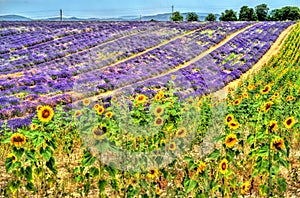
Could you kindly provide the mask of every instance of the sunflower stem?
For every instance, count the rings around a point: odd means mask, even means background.
[[[272,195],[272,181],[271,168],[272,166],[271,151],[270,147],[271,143],[271,129],[269,125],[268,127],[268,146],[269,144],[268,149],[268,159],[269,163],[268,170],[269,175],[268,182],[268,193],[267,193],[270,198]]]

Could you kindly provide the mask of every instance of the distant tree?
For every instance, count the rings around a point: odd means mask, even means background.
[[[216,16],[212,13],[208,14],[205,18],[205,21],[216,21]]]
[[[179,11],[175,11],[175,13],[174,11],[171,17],[170,16],[171,21],[183,21],[183,17],[184,18],[180,13]]]
[[[275,21],[283,21],[288,20],[295,21],[300,19],[300,9],[298,7],[290,6],[285,6],[280,9],[276,9],[272,10],[270,14],[269,19]]]
[[[156,20],[154,19],[149,20],[152,22],[156,22]]]
[[[196,13],[192,12],[190,13],[188,13],[186,17],[186,21],[198,21],[198,15]]]
[[[269,7],[268,9],[267,4],[259,4],[261,5],[257,5],[255,8],[255,11],[259,21],[264,21],[268,20],[268,15]]]
[[[220,21],[237,21],[237,17],[236,12],[235,12],[231,9],[229,10],[225,10],[225,12],[222,12],[220,18],[219,17]]]
[[[253,8],[249,8],[248,6],[242,6],[239,13],[239,20],[242,21],[255,21],[257,20],[257,16]]]

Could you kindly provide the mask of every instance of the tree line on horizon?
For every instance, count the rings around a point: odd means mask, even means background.
[[[220,21],[284,21],[288,20],[293,21],[300,20],[300,11],[299,7],[293,6],[285,6],[281,8],[272,10],[269,13],[269,9],[267,5],[267,4],[261,4],[253,8],[247,6],[243,6],[241,7],[238,15],[237,14],[233,9],[226,10],[222,12],[220,17],[219,18]],[[182,21],[185,19],[184,18],[179,11],[175,11],[170,18],[171,21]],[[198,15],[194,12],[189,12],[186,17],[186,21],[198,21],[199,19]],[[216,15],[212,13],[210,13],[205,17],[205,21],[216,21],[217,19]]]

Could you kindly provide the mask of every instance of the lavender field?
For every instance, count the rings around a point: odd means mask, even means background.
[[[149,89],[144,91],[144,87],[154,86],[165,87],[172,76],[176,76],[175,85],[178,93],[185,97],[202,95],[220,89],[230,82],[238,78],[255,64],[267,51],[283,30],[290,26],[294,22],[216,22],[212,23],[202,22],[195,23],[107,22],[98,23],[94,22],[64,22],[60,23],[50,22],[37,22],[33,23],[21,22],[2,22],[1,27],[0,68],[0,115],[1,123],[6,120],[13,129],[31,123],[31,119],[37,105],[46,104],[53,107],[58,104],[68,104],[88,96],[96,96],[103,98],[102,94],[112,90],[114,94],[126,92],[136,92],[154,96]],[[209,49],[222,41],[231,34],[241,30],[241,32],[210,53],[204,53]],[[73,95],[75,87],[80,87],[85,93]]]

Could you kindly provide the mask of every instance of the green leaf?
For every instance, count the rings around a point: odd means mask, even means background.
[[[47,162],[49,160],[53,152],[49,146],[48,145],[45,149],[42,147],[40,147],[40,154]]]
[[[35,155],[35,151],[36,150],[33,149],[25,151],[26,161],[29,161],[27,160],[32,161],[36,161]]]
[[[19,148],[13,147],[13,152],[16,156],[18,159],[19,161],[24,153],[25,149],[23,148]]]
[[[81,161],[82,166],[86,167],[92,165],[96,160],[97,159],[93,156],[92,156],[90,152],[86,151],[84,151],[84,155],[82,160]]]
[[[84,192],[87,197],[88,192],[89,194],[90,187],[90,183],[88,182],[89,183],[84,183]]]
[[[104,169],[108,172],[110,176],[115,177],[116,173],[117,173],[117,169],[114,168],[110,166],[104,166]]]
[[[55,166],[55,160],[53,156],[51,157],[50,158],[46,163],[46,166],[55,174],[57,174],[57,170]]]
[[[81,175],[79,175],[75,177],[75,182],[78,183],[82,181],[83,179]]]
[[[99,180],[97,184],[98,188],[101,194],[102,193],[103,193],[107,184],[107,181],[105,180]]]
[[[140,184],[146,191],[148,189],[148,185],[145,180],[140,180]]]
[[[278,180],[279,192],[286,192],[286,186],[287,184],[285,178],[279,178]]]
[[[9,185],[8,186],[10,191],[14,194],[16,193],[16,192],[20,187],[21,182],[19,180],[15,182],[14,181],[10,181]]]
[[[26,190],[27,190],[32,193],[35,193],[36,191],[36,189],[33,183],[31,182],[27,182],[27,184],[25,186]]]
[[[197,181],[193,180],[191,180],[187,183],[189,183],[187,189],[186,190],[186,194],[187,194],[193,190],[193,188],[194,190],[197,185]]]
[[[89,174],[90,173],[92,177],[95,177],[99,175],[100,173],[99,169],[95,167],[91,167],[89,170]]]
[[[217,159],[220,155],[220,150],[216,149],[208,156],[208,158]]]
[[[28,166],[27,166],[24,173],[25,177],[26,178],[28,182],[32,180],[33,176],[32,178],[32,167]]]
[[[36,148],[37,148],[44,143],[44,137],[38,135],[36,136],[32,139],[35,149]]]

